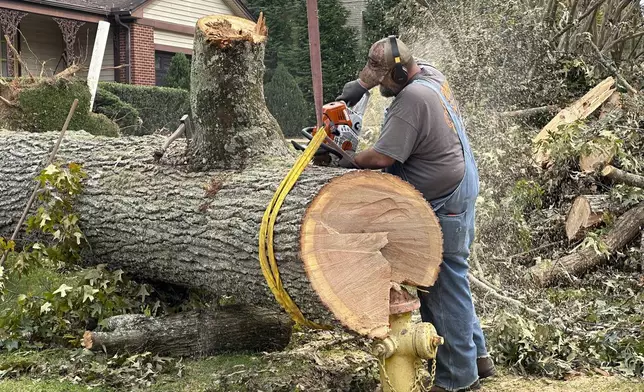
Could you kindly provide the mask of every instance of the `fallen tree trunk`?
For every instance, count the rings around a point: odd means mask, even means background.
[[[202,311],[187,312],[160,318],[154,318],[136,314],[114,316],[106,320],[106,329],[100,332],[86,331],[83,337],[83,347],[92,350],[103,350],[111,354],[119,352],[151,352],[158,355],[178,357],[199,357],[222,353],[243,351],[260,352],[281,351],[289,344],[292,328],[292,323],[288,315],[255,307],[227,306],[220,309],[210,309]]]
[[[84,259],[121,268],[138,277],[206,290],[214,294],[232,296],[235,302],[277,308],[276,295],[268,287],[259,262],[259,234],[265,210],[294,162],[277,123],[266,108],[262,90],[265,29],[245,19],[222,15],[204,17],[198,21],[192,75],[191,103],[195,117],[193,135],[187,147],[184,140],[174,142],[160,160],[154,154],[166,140],[157,136],[111,139],[76,133],[65,138],[58,155],[61,161],[81,163],[88,176],[76,208],[81,218],[80,225],[90,243]],[[390,282],[431,287],[437,278],[442,256],[442,237],[439,223],[430,205],[415,188],[398,177],[368,170],[354,171],[309,166],[281,205],[267,253],[274,242],[274,254],[284,288],[308,320],[323,324],[340,325],[369,337],[384,337],[388,332]],[[33,179],[41,168],[36,158],[45,156],[55,134],[29,134],[0,131],[0,235],[10,231],[24,207]]]
[[[605,177],[617,182],[635,187],[644,188],[644,176],[642,176],[626,172],[610,165],[608,165],[602,170],[601,174]]]
[[[605,251],[598,253],[592,248],[585,248],[575,253],[567,255],[555,261],[537,264],[529,270],[529,280],[534,282],[539,286],[547,286],[556,283],[570,275],[580,275],[589,269],[594,267],[607,260],[610,255],[622,248],[636,237],[640,232],[644,226],[644,203],[640,203],[639,205],[629,210],[617,219],[613,227],[604,235],[600,237],[601,244]]]
[[[158,136],[115,139],[91,136],[83,132],[75,132],[64,139],[58,154],[60,162],[79,162],[88,175],[76,208],[81,217],[81,226],[91,246],[84,258],[122,268],[135,276],[206,290],[216,294],[231,295],[237,302],[275,307],[277,303],[267,286],[258,261],[258,233],[264,212],[275,191],[289,169],[288,162],[277,161],[240,171],[190,172],[182,164],[185,141],[177,140],[157,162],[153,153],[163,145],[165,138]],[[440,226],[430,207],[418,192],[407,183],[393,176],[373,171],[353,171],[312,166],[306,169],[284,202],[275,225],[275,252],[285,289],[308,318],[318,322],[332,322],[337,311],[339,321],[349,328],[364,334],[383,334],[388,324],[388,293],[390,280],[430,286],[437,277],[442,251]],[[27,201],[34,177],[42,167],[34,157],[44,157],[56,138],[54,133],[35,134],[0,131],[0,229],[0,236],[10,233]],[[318,286],[315,290],[309,282],[312,277]],[[304,253],[300,247],[302,240],[307,247]],[[322,302],[317,290],[325,295]]]

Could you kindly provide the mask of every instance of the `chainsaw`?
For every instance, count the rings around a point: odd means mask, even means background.
[[[368,91],[353,108],[347,107],[346,103],[342,101],[336,101],[325,104],[322,109],[323,125],[324,130],[327,134],[326,139],[315,154],[315,162],[319,164],[327,164],[331,162],[330,154],[335,155],[338,159],[347,158],[352,160],[347,152],[355,153],[358,147],[359,139],[362,127],[363,118],[370,96]],[[301,132],[307,139],[312,140],[318,130],[316,127],[303,128]],[[301,145],[295,141],[291,141],[292,145],[299,150],[304,150],[307,145]]]

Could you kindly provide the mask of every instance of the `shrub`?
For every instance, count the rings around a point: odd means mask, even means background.
[[[281,128],[284,135],[291,137],[300,135],[300,130],[308,125],[306,122],[308,116],[304,115],[311,110],[305,100],[302,92],[299,88],[295,79],[281,63],[277,68],[270,82],[266,84],[265,93],[267,106],[269,110],[277,120]]]
[[[191,66],[190,61],[184,53],[176,53],[173,57],[167,74],[164,81],[164,86],[174,88],[189,90],[190,88],[190,78]]]
[[[190,109],[189,100],[189,92],[185,90],[165,87],[131,85],[127,84],[103,82],[99,84],[99,90],[109,91],[117,96],[123,101],[135,108],[139,113],[142,123],[140,127],[133,135],[140,135],[151,134],[163,128],[173,131],[179,126],[181,117],[185,114],[189,114]]]
[[[106,117],[101,117],[89,111],[90,92],[85,82],[80,80],[72,80],[60,79],[55,81],[32,84],[24,84],[18,94],[17,100],[19,109],[3,120],[11,129],[24,130],[32,132],[41,132],[58,131],[62,128],[74,99],[78,98],[79,102],[69,126],[69,130],[84,130],[95,135],[118,136],[118,126]]]
[[[94,112],[105,115],[119,126],[121,133],[127,135],[132,135],[138,133],[140,126],[140,121],[139,112],[131,105],[122,101],[119,97],[107,90],[99,89],[97,92],[94,105]]]

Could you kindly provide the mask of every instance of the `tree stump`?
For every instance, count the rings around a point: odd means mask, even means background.
[[[263,158],[283,158],[291,154],[278,124],[265,105],[263,88],[264,70],[263,60],[267,33],[261,16],[258,25],[246,19],[228,15],[213,15],[198,19],[194,41],[194,55],[192,60],[190,105],[192,114],[193,138],[189,145],[189,162],[194,170],[219,169],[240,169]]]

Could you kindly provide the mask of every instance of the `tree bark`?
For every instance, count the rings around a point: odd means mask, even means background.
[[[240,171],[192,172],[186,169],[183,140],[177,140],[157,162],[153,153],[165,143],[164,137],[108,138],[90,136],[84,132],[75,132],[65,137],[58,154],[59,162],[80,162],[88,175],[76,207],[81,219],[81,228],[90,242],[85,259],[121,268],[138,277],[207,290],[215,294],[232,296],[237,302],[269,307],[278,306],[266,283],[258,262],[258,234],[263,214],[279,184],[289,170],[289,164],[281,160]],[[430,240],[437,235],[440,240],[440,227],[428,203],[408,183],[385,173],[310,166],[303,173],[281,207],[274,230],[275,253],[284,288],[310,321],[346,327],[364,334],[384,334],[389,320],[381,307],[388,309],[388,281],[411,281],[428,287],[434,283],[441,257],[442,242]],[[17,221],[29,195],[33,179],[42,168],[36,157],[44,157],[56,138],[54,133],[40,134],[0,131],[0,222],[0,235],[9,233]],[[305,267],[313,274],[331,269],[323,263],[340,267],[330,272],[338,278],[317,276],[317,282],[326,281],[344,285],[341,293],[325,283],[352,313],[331,312],[310,283]],[[376,281],[342,281],[342,277],[360,267],[367,271],[383,263],[388,265]],[[366,259],[354,259],[355,255],[364,254],[372,244],[364,241],[348,242],[352,237],[370,234],[386,237],[386,241],[378,243]],[[326,249],[314,249],[303,254],[299,244],[328,244]],[[313,232],[302,238],[305,222]],[[361,301],[370,301],[371,307],[360,308]],[[345,248],[333,248],[337,244],[344,244]],[[378,291],[385,296],[372,297]],[[318,269],[310,266],[318,262]]]
[[[108,353],[125,352],[143,352],[148,351],[160,355],[178,357],[199,357],[228,352],[241,352],[281,351],[289,344],[292,330],[292,322],[288,316],[277,312],[255,307],[227,306],[220,309],[209,309],[201,311],[186,312],[162,318],[153,318],[138,314],[114,316],[106,320],[107,329],[103,331],[86,331],[83,337],[83,347],[93,350],[104,350]]]
[[[642,176],[626,172],[612,166],[608,165],[601,172],[602,176],[606,177],[616,182],[622,183],[631,186],[642,188],[644,189],[644,176]]]
[[[563,257],[553,262],[543,263],[537,265],[531,268],[529,272],[529,280],[534,281],[539,286],[544,287],[555,283],[570,275],[579,275],[607,260],[611,254],[625,246],[637,236],[644,226],[644,203],[640,203],[639,205],[629,210],[620,217],[606,234],[600,237],[601,242],[605,248],[605,253],[598,253],[592,248],[585,248],[575,253]]]
[[[291,155],[286,145],[284,137],[278,123],[265,106],[263,87],[264,67],[263,61],[266,38],[266,32],[261,22],[257,26],[249,20],[228,15],[204,17],[198,21],[194,41],[194,55],[192,60],[190,102],[192,115],[193,136],[189,146],[189,163],[194,170],[242,168],[252,163],[256,163],[258,158],[281,158]]]

